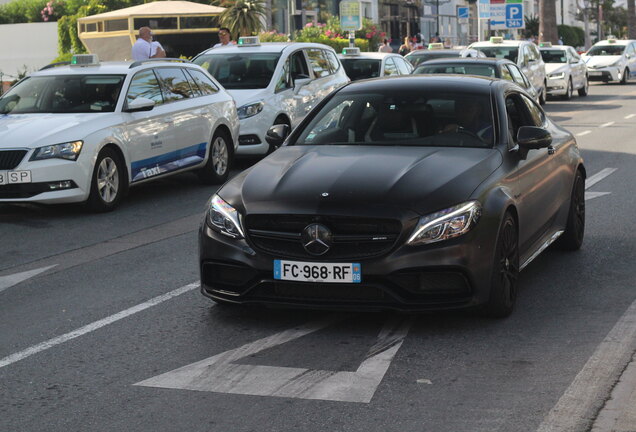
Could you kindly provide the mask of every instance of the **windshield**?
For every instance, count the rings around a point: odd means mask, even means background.
[[[195,59],[194,63],[200,65],[219,81],[221,85],[227,89],[262,89],[267,87],[271,80],[278,61],[280,57],[279,53],[210,53],[201,56]]]
[[[345,70],[348,77],[353,81],[362,79],[380,77],[380,72],[381,60],[369,59],[341,59],[341,62]]]
[[[413,146],[477,147],[491,147],[493,142],[493,119],[490,98],[486,95],[454,91],[396,91],[392,89],[384,92],[335,94],[300,133],[294,145],[358,145]]]
[[[512,61],[515,63],[517,62],[518,54],[518,46],[491,46],[489,47],[478,47],[478,49],[484,53],[486,57],[490,57],[500,59],[504,58]]]
[[[624,45],[604,45],[600,46],[593,46],[587,53],[588,56],[615,56],[622,55],[623,51],[624,51],[625,47]]]
[[[417,68],[412,74],[458,74],[475,75],[495,78],[497,77],[495,67],[491,65],[481,64],[437,64],[431,65],[425,63]]]
[[[436,50],[410,55],[405,57],[415,68],[420,64],[426,61],[434,59],[460,57],[460,52],[453,50]]]
[[[0,114],[37,113],[83,113],[114,112],[124,78],[124,76],[116,75],[73,75],[71,76],[38,76],[26,78],[11,89],[0,98]]]
[[[567,63],[566,51],[562,50],[540,50],[542,58],[545,63]]]

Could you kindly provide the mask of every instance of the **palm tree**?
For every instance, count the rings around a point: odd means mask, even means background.
[[[262,0],[236,0],[226,2],[222,5],[226,8],[219,17],[219,21],[221,26],[229,28],[232,35],[245,36],[250,36],[256,34],[264,29],[264,21],[266,17],[266,10]]]
[[[539,5],[540,15],[539,36],[539,40],[542,41],[556,43],[558,42],[558,33],[556,17],[556,4],[555,0],[540,0]]]
[[[636,13],[635,0],[627,0],[628,16],[628,39],[636,39]]]

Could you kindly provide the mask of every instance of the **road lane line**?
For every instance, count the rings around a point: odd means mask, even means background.
[[[611,126],[615,124],[615,123],[613,120],[612,122],[608,122],[603,124],[599,126],[599,128],[603,128]]]
[[[91,332],[130,316],[180,295],[193,290],[200,286],[200,282],[196,282],[184,286],[144,302],[120,312],[67,333],[32,346],[24,350],[10,355],[4,358],[0,359],[0,368],[4,367],[61,344]]]
[[[591,130],[588,130],[581,132],[576,135],[579,137],[584,136],[590,134],[591,132]]]
[[[40,274],[56,266],[57,264],[48,266],[28,271],[12,274],[4,276],[0,276],[0,292]]]
[[[636,349],[636,300],[631,305],[608,334],[595,351],[556,404],[547,415],[536,432],[577,432],[589,430],[595,416],[599,412],[617,380],[630,361],[633,353]]]
[[[626,116],[625,115],[624,119],[630,119],[636,116],[636,114],[630,114]]]
[[[605,178],[614,173],[618,169],[614,168],[606,168],[586,179],[585,185],[585,189],[588,189]]]

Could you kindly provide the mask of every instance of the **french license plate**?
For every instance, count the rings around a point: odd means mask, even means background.
[[[601,76],[602,74],[602,72],[600,71],[590,71],[589,74],[591,76]]]
[[[0,171],[0,185],[13,184],[28,183],[32,183],[31,176],[31,171]]]
[[[283,280],[309,282],[344,283],[361,283],[361,267],[359,263],[318,263],[280,260],[274,260],[274,279]]]

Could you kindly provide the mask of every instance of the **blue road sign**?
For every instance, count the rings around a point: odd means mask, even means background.
[[[507,28],[524,28],[523,3],[511,3],[506,5],[505,9],[506,25]]]
[[[462,19],[462,18],[466,19],[469,18],[469,7],[458,7],[457,10],[457,18]]]

